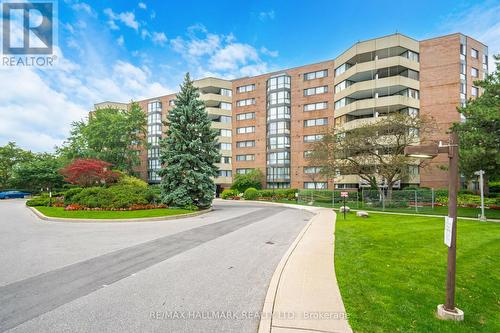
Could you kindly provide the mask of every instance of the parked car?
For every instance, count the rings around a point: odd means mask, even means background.
[[[17,191],[6,191],[4,192],[0,192],[0,199],[20,198],[24,198],[26,196],[30,195],[30,193]]]

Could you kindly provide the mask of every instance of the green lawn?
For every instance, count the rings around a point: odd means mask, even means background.
[[[479,332],[500,332],[500,238],[500,224],[496,223],[461,220],[458,225],[457,264],[457,283],[456,300],[457,306],[465,312],[465,320],[461,322],[441,321],[435,317],[436,306],[445,301],[445,284],[447,248],[443,243],[443,219],[429,217],[379,214],[370,214],[369,219],[358,218],[351,212],[344,221],[340,213],[337,219],[335,249],[335,269],[343,300],[349,316],[349,321],[354,331],[359,333],[396,332],[438,332],[442,333]]]
[[[78,211],[66,211],[61,207],[47,207],[42,206],[38,207],[33,207],[48,217],[67,218],[97,219],[129,219],[138,218],[159,217],[177,215],[192,213],[192,210],[180,209],[173,209],[169,208],[161,209],[137,210],[131,211],[84,211],[86,210]]]

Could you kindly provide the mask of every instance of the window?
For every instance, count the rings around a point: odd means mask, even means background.
[[[255,98],[249,98],[251,99],[247,99],[239,100],[237,102],[237,106],[239,107],[253,105],[255,104]]]
[[[237,168],[236,171],[237,174],[245,174],[249,173],[253,170],[255,169],[251,168]]]
[[[227,110],[232,110],[232,106],[231,103],[223,102],[221,102],[220,105],[220,109]]]
[[[151,135],[160,135],[161,133],[161,124],[154,124],[152,125],[148,125],[148,134]]]
[[[255,155],[253,154],[247,154],[243,155],[236,155],[236,160],[239,161],[251,161],[255,160]]]
[[[278,136],[276,137],[270,137],[268,140],[268,144],[270,149],[276,149],[285,148],[289,148],[290,146],[290,137],[286,136]]]
[[[159,145],[160,137],[158,136],[149,136],[148,139],[148,144],[150,144],[152,146],[157,146]]]
[[[419,60],[419,54],[410,50],[408,50],[402,54],[402,56],[410,60],[418,62]]]
[[[399,94],[403,96],[412,98],[417,99],[419,99],[419,91],[414,89],[409,88],[404,90],[400,93]]]
[[[473,86],[471,89],[471,95],[475,97],[477,97],[479,94],[479,90],[478,88]]]
[[[283,103],[288,104],[290,103],[290,92],[288,91],[277,91],[279,92],[274,92],[269,94],[268,97],[268,105],[285,104]]]
[[[307,158],[311,156],[313,152],[312,150],[305,150],[303,154],[304,158]]]
[[[175,100],[169,100],[169,106],[175,106]]]
[[[237,133],[239,134],[254,133],[255,131],[255,127],[253,126],[249,126],[247,127],[238,127],[237,129]]]
[[[304,167],[304,173],[307,174],[316,174],[320,173],[321,169],[320,167]]]
[[[221,177],[231,177],[232,175],[232,171],[230,170],[219,170],[218,172],[218,176]]]
[[[320,103],[316,103],[306,104],[304,106],[304,111],[312,111],[326,109],[328,108],[328,102],[318,102]]]
[[[231,116],[221,116],[218,118],[218,122],[225,123],[231,123]]]
[[[476,78],[479,77],[479,73],[478,69],[477,69],[473,67],[471,69],[471,76],[476,77]]]
[[[355,189],[357,188],[357,184],[335,184],[335,188],[338,189]]]
[[[328,86],[322,86],[320,87],[316,87],[312,88],[304,89],[304,96],[308,96],[320,94],[328,92]]]
[[[336,110],[343,107],[347,105],[347,98],[343,98],[335,102],[334,107]]]
[[[328,118],[319,118],[315,119],[312,119],[304,120],[304,127],[321,126],[327,125],[328,123]]]
[[[471,49],[471,57],[476,58],[476,59],[479,58],[479,53],[476,49],[472,48]]]
[[[343,73],[348,69],[352,66],[351,65],[347,63],[345,63],[341,65],[335,69],[335,76],[337,76]]]
[[[323,135],[319,134],[315,134],[317,135],[308,135],[304,136],[304,142],[307,143],[315,142],[320,141],[323,137]]]
[[[150,148],[152,149],[148,149],[148,158],[159,158],[160,153],[160,149],[158,148]]]
[[[161,179],[162,178],[158,175],[156,171],[151,170],[149,171],[148,172],[148,177],[149,181],[160,181]]]
[[[460,54],[462,55],[466,55],[466,49],[465,45],[461,43],[460,46]]]
[[[147,119],[148,124],[161,124],[161,114],[159,113],[152,113],[148,115],[148,121]]]
[[[466,94],[466,85],[465,83],[461,83],[460,86],[460,92],[464,94]]]
[[[267,188],[270,189],[281,189],[290,188],[290,183],[288,182],[267,182]]]
[[[249,112],[247,113],[237,114],[236,117],[237,120],[245,120],[254,119],[255,117],[255,112]]]
[[[231,97],[232,95],[232,91],[229,89],[221,88],[220,94],[223,96]]]
[[[324,69],[326,70],[323,70],[307,73],[304,74],[304,81],[316,79],[326,77],[328,76],[328,70]]]
[[[279,122],[275,122],[268,124],[268,135],[279,134],[289,134],[290,132],[290,122],[286,121],[281,121]]]
[[[148,103],[148,113],[155,112],[161,112],[161,102],[157,101],[153,101],[153,102]]]
[[[271,168],[267,168],[267,179],[268,181],[272,181],[278,179],[289,180],[290,178],[290,168],[286,167],[269,167]]]
[[[272,165],[289,164],[290,162],[290,152],[285,151],[283,152],[272,152],[267,154],[267,163],[268,165]]]
[[[351,81],[345,80],[336,85],[334,89],[335,93],[337,93],[345,89],[354,83]]]
[[[161,167],[159,159],[149,159],[148,162],[148,169],[153,170],[157,170]]]
[[[244,148],[255,147],[255,141],[253,140],[248,140],[244,141],[237,141],[236,146],[239,148]]]
[[[328,185],[327,186],[327,182],[304,182],[304,189],[327,189]]]
[[[250,92],[255,90],[255,84],[248,84],[250,85],[241,86],[237,87],[237,92],[240,93]]]
[[[288,106],[279,106],[277,107],[272,107],[268,109],[267,118],[267,120],[288,119],[290,119],[290,107]]]
[[[219,143],[219,149],[222,150],[231,150],[231,144],[229,143]]]
[[[231,157],[227,156],[222,156],[221,159],[221,163],[226,164],[230,164],[231,162]]]
[[[219,135],[223,137],[231,137],[232,135],[232,131],[228,129],[220,129],[219,131]]]
[[[278,89],[289,89],[290,87],[291,78],[289,76],[283,75],[282,76],[274,77],[269,79],[267,83],[267,91]]]

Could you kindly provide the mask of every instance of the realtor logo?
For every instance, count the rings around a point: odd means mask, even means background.
[[[35,66],[39,67],[48,66],[52,66],[55,58],[53,54],[54,49],[55,27],[55,5],[54,1],[38,1],[34,0],[30,1],[19,1],[13,1],[3,2],[1,7],[2,9],[2,65],[10,67],[15,66]]]

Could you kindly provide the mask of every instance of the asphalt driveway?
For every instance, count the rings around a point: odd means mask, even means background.
[[[163,222],[117,223],[74,223],[41,221],[24,206],[24,200],[7,200],[0,203],[0,332],[252,332],[256,332],[259,320],[256,316],[261,309],[270,279],[279,260],[301,229],[311,217],[311,213],[297,209],[245,203],[216,202],[214,211],[200,216]]]

